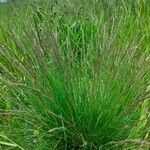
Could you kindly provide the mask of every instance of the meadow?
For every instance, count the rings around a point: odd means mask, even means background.
[[[0,4],[0,150],[104,150],[149,150],[150,146],[150,16],[150,0],[53,0],[43,0],[33,1],[13,0],[8,3]]]

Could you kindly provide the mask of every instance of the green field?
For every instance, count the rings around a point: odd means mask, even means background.
[[[28,0],[15,0],[8,3],[0,4],[0,150],[104,150],[149,150],[150,146],[150,16],[150,0],[61,0],[40,0],[36,1]]]

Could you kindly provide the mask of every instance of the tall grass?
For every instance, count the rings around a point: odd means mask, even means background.
[[[149,87],[150,74],[149,43],[149,24],[148,20],[149,9],[148,2],[144,1],[90,1],[75,1],[58,2],[34,3],[27,9],[30,10],[30,15],[24,20],[21,18],[16,18],[19,20],[14,27],[1,25],[0,36],[0,53],[1,93],[0,104],[1,122],[0,127],[1,131],[0,136],[0,142],[2,149],[9,147],[15,147],[15,149],[35,149],[39,150],[60,149],[67,150],[85,149],[89,150],[98,149],[104,150],[113,149],[143,149],[148,150],[150,146],[149,137]]]

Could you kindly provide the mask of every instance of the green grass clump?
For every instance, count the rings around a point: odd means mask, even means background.
[[[25,19],[17,12],[17,22],[12,27],[6,23],[2,23],[0,33],[0,72],[1,76],[0,81],[1,86],[0,111],[0,142],[2,150],[9,147],[16,149],[24,149],[47,150],[54,149],[77,150],[81,149],[90,150],[98,149],[100,150],[141,149],[148,150],[150,146],[149,137],[149,100],[150,92],[149,87],[150,75],[149,34],[150,27],[148,21],[145,20],[149,13],[149,9],[148,2],[140,0],[138,1],[89,1],[66,1],[64,2],[38,2],[28,6]]]

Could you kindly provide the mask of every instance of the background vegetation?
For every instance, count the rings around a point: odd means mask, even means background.
[[[73,0],[55,1],[39,0],[38,2],[32,1],[14,1],[7,4],[0,5],[0,149],[45,150],[65,150],[92,150],[96,149],[103,150],[124,150],[128,149],[135,150],[140,149],[147,150],[150,148],[149,135],[150,130],[149,121],[150,91],[149,87],[150,75],[150,17],[150,5],[148,0]]]

